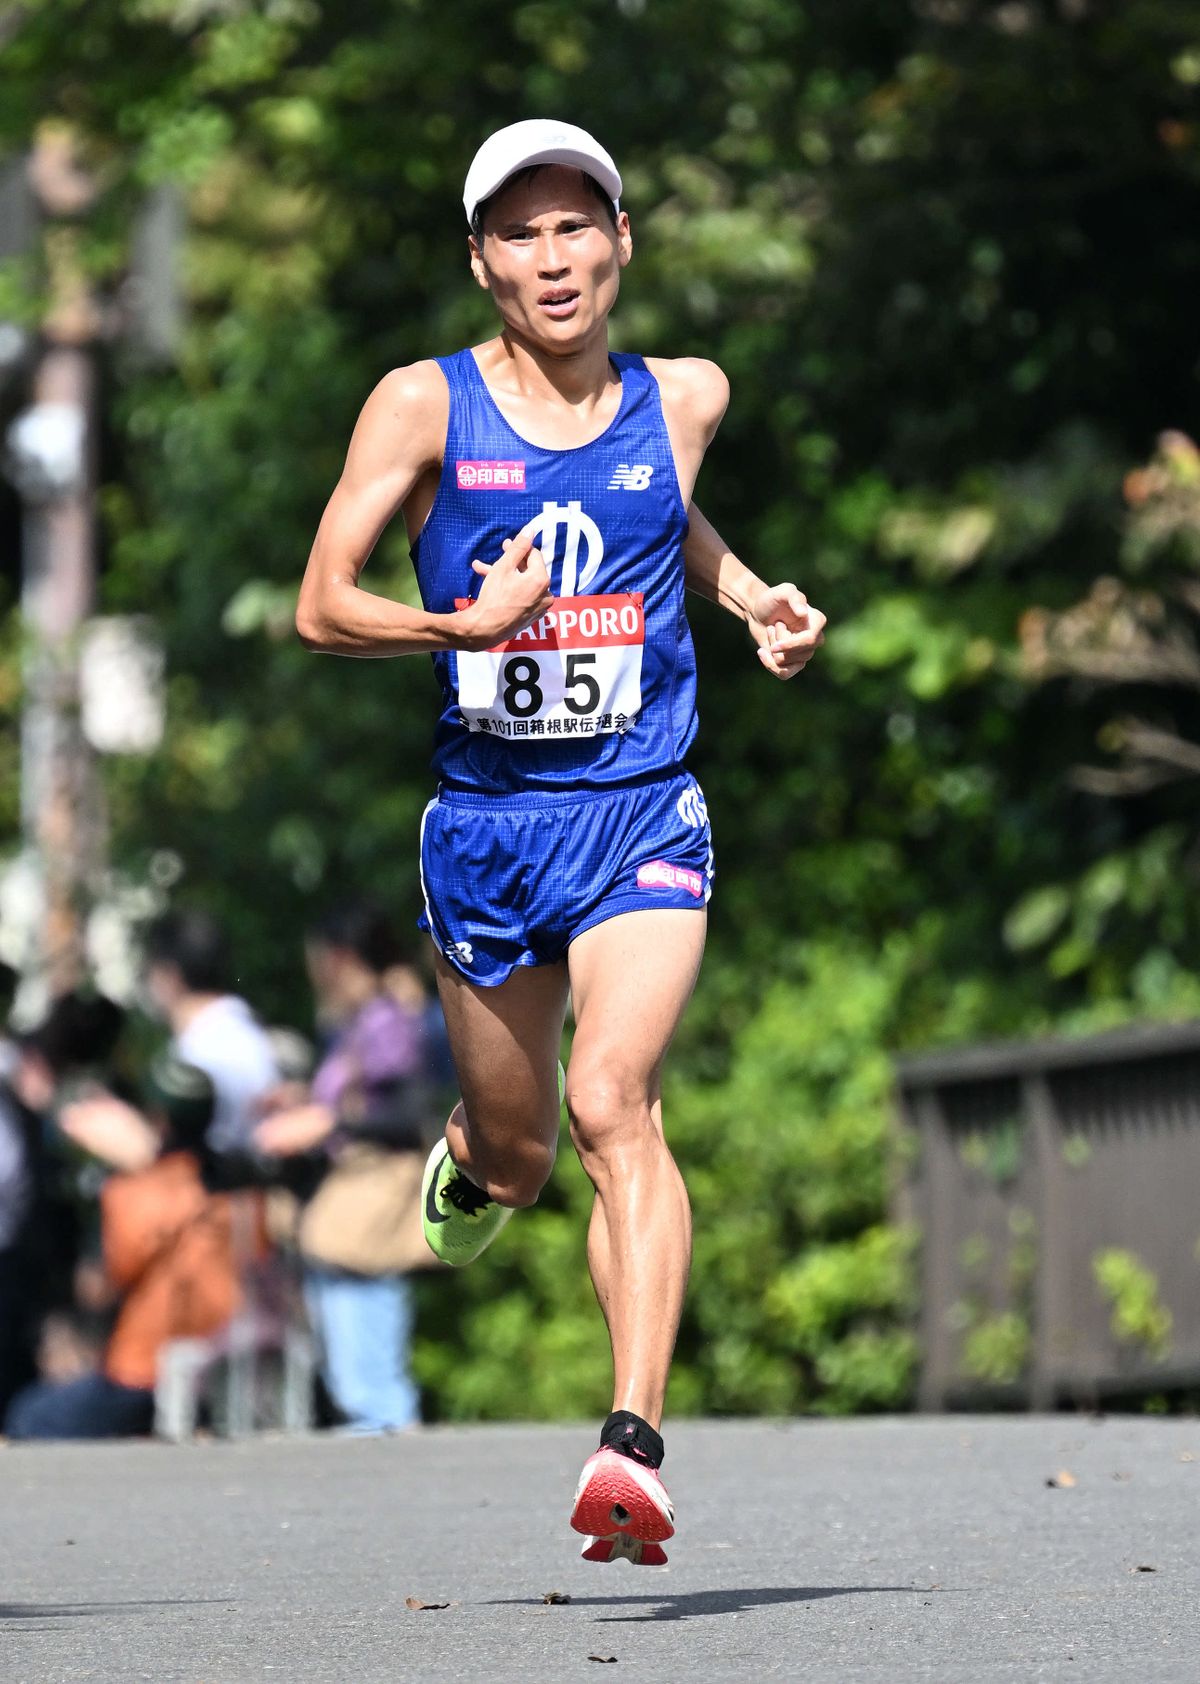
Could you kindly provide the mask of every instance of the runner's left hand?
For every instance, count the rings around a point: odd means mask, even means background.
[[[804,668],[824,639],[825,615],[808,603],[807,598],[793,583],[786,582],[765,588],[755,600],[747,623],[761,662],[772,675],[783,680],[789,679]]]

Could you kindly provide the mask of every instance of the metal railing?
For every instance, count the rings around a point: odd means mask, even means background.
[[[895,1204],[897,1218],[915,1223],[921,1236],[919,1406],[928,1409],[1013,1404],[1044,1408],[1200,1386],[1200,1022],[1126,1029],[1088,1038],[979,1047],[897,1061],[897,1089],[909,1164]]]

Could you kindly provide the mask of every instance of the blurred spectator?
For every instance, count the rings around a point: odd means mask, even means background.
[[[430,1260],[419,1227],[422,1128],[428,1108],[421,1011],[400,1003],[385,985],[385,975],[398,959],[398,946],[387,917],[367,902],[342,905],[309,930],[305,957],[320,1021],[332,1034],[303,1103],[298,1089],[256,1131],[260,1150],[282,1156],[322,1152],[329,1166],[300,1220],[299,1241],[305,1264],[306,1302],[322,1348],[327,1388],[354,1432],[398,1431],[419,1421],[419,1400],[408,1370],[412,1299],[406,1272]]]
[[[173,1031],[172,1052],[176,1058],[206,1072],[214,1086],[215,1106],[207,1147],[207,1174],[214,1189],[254,1185],[262,1178],[253,1150],[253,1130],[261,1116],[264,1096],[278,1084],[279,1074],[271,1039],[244,999],[228,991],[234,972],[224,936],[218,924],[203,912],[188,910],[168,913],[152,925],[147,935],[145,981],[150,1003]],[[152,1164],[157,1152],[156,1135],[136,1109],[111,1095],[94,1095],[70,1107],[61,1118],[64,1131],[81,1146],[118,1168],[132,1171]]]
[[[11,1016],[18,979],[17,974],[12,967],[0,960],[0,1080],[11,1078],[16,1068],[18,1049],[10,1028]]]
[[[175,1338],[208,1335],[223,1326],[239,1307],[240,1294],[231,1238],[231,1200],[205,1190],[202,1172],[214,1110],[214,1086],[205,1072],[167,1056],[152,1068],[146,1110],[158,1142],[158,1156],[148,1168],[111,1174],[101,1189],[101,1243],[106,1276],[119,1306],[100,1372],[86,1374],[66,1383],[38,1382],[18,1393],[9,1407],[4,1428],[11,1438],[98,1438],[148,1433],[153,1424],[156,1365],[161,1346]]]
[[[453,1063],[448,1034],[438,995],[430,957],[435,951],[431,943],[421,946],[422,966],[405,961],[389,966],[384,979],[389,991],[401,1006],[420,1017],[423,1031],[425,1068],[428,1079],[439,1095],[439,1102],[435,1109],[442,1109],[440,1097],[444,1089],[447,1101],[444,1107],[449,1112],[457,1097],[457,1074]]]
[[[146,943],[146,987],[154,1009],[171,1025],[175,1057],[208,1073],[215,1089],[215,1112],[208,1143],[217,1156],[249,1151],[263,1095],[280,1080],[270,1037],[245,1000],[231,992],[234,971],[226,940],[218,924],[201,911],[170,912],[151,926]]]
[[[39,1306],[33,1286],[32,1242],[36,1233],[36,1192],[40,1178],[42,1113],[48,1108],[54,1092],[54,1076],[42,1057],[30,1048],[23,1054],[17,1051],[11,1072],[0,1078],[0,1411],[35,1374]]]
[[[68,1302],[79,1237],[77,1217],[61,1184],[62,1167],[47,1148],[46,1131],[51,1110],[61,1099],[65,1079],[84,1080],[88,1070],[109,1058],[123,1019],[114,1003],[97,996],[70,993],[55,1000],[39,1027],[15,1040],[11,1071],[0,1079],[0,1420],[14,1394],[34,1378],[40,1325],[48,1309]]]

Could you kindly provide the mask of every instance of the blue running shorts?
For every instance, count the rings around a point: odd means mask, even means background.
[[[502,984],[516,968],[562,961],[571,942],[585,930],[624,912],[662,908],[703,909],[711,892],[713,856],[706,804],[696,780],[685,772],[666,779],[608,791],[519,793],[500,797],[444,788],[426,808],[421,827],[420,860],[425,909],[418,926],[430,931],[438,948],[465,978],[485,988]]]

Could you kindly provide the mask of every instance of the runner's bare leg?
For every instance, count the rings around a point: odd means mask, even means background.
[[[614,1368],[614,1410],[631,1410],[658,1429],[690,1264],[691,1220],[687,1193],[663,1134],[660,1094],[661,1065],[697,978],[705,939],[705,912],[661,909],[620,915],[578,936],[567,955],[577,1025],[567,1075],[567,1101],[574,1145],[597,1192],[588,1237],[589,1266],[610,1334]]]
[[[565,964],[516,968],[506,982],[489,989],[472,984],[439,955],[437,961],[438,988],[462,1097],[447,1123],[446,1136],[452,1158],[468,1177],[503,1206],[532,1205],[549,1176],[556,1155],[560,1118],[558,1067],[567,992]]]

